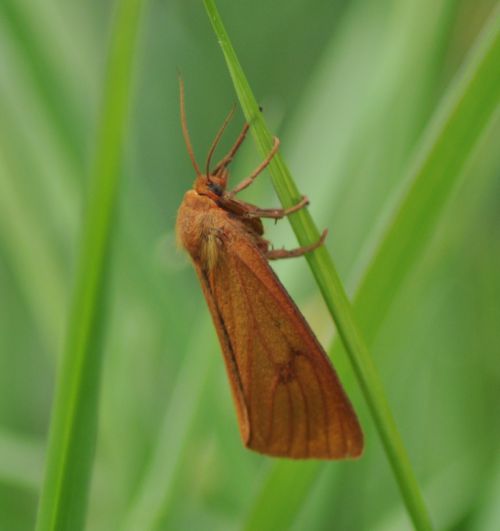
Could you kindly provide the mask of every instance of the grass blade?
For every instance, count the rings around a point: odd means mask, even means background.
[[[0,242],[5,249],[17,278],[19,287],[29,304],[40,335],[41,341],[47,352],[53,354],[59,350],[62,327],[64,322],[65,294],[62,269],[47,247],[44,233],[40,229],[39,222],[28,208],[14,176],[18,176],[10,158],[4,153],[3,144],[0,148]],[[37,256],[37,260],[33,261],[33,253]],[[50,300],[50,306],[46,303]]]
[[[40,441],[21,436],[2,428],[0,431],[0,480],[2,484],[21,487],[27,489],[38,490],[41,482],[43,457],[43,448]]]
[[[417,529],[431,529],[431,523],[405,449],[389,408],[383,387],[364,340],[356,323],[350,304],[328,252],[322,247],[307,256],[309,264],[346,348],[383,443],[387,455],[398,483],[409,513]],[[269,153],[272,145],[272,137],[259,111],[258,106],[223,25],[213,0],[204,0],[205,7],[225,57],[237,94],[246,117],[252,126],[252,133],[262,155]],[[282,157],[278,154],[271,163],[270,168],[274,186],[282,204],[287,207],[299,202],[300,196]],[[318,240],[319,233],[308,211],[300,211],[289,218],[299,243],[304,246]]]
[[[479,141],[491,122],[500,102],[497,73],[500,56],[500,9],[496,9],[490,18],[490,22],[480,35],[476,46],[461,70],[429,127],[392,209],[392,215],[382,230],[382,236],[376,238],[379,242],[360,283],[355,297],[356,311],[363,329],[368,337],[372,338],[377,331],[388,308],[408,273],[432,235],[435,226],[466,164]],[[380,307],[380,300],[384,301],[384,307]]]
[[[194,339],[193,344],[189,346],[185,360],[181,368],[162,424],[162,428],[134,500],[130,504],[122,526],[122,531],[133,531],[139,529],[150,530],[161,529],[163,521],[167,519],[172,498],[175,490],[175,486],[189,433],[202,400],[202,393],[209,375],[211,366],[215,357],[215,353],[207,352],[207,338],[210,334],[211,323],[206,316],[204,321]],[[185,394],[186,389],[191,390],[187,399]]]
[[[498,15],[497,11],[480,35],[475,46],[439,108],[422,142],[414,164],[409,170],[404,186],[382,229],[373,237],[371,258],[358,263],[358,288],[354,301],[354,309],[368,341],[372,341],[401,285],[425,250],[439,221],[447,201],[457,184],[467,163],[485,132],[494,118],[499,102],[496,66],[500,60],[500,49]],[[316,467],[315,473],[302,475],[288,462],[279,462],[272,466],[262,485],[251,510],[247,529],[262,529],[268,515],[269,506],[276,507],[284,502],[282,485],[294,484],[305,493],[309,492],[320,471],[320,467]],[[338,359],[343,344],[336,337],[330,350],[334,359]],[[301,506],[297,502],[288,506],[288,511],[297,514]],[[431,210],[428,205],[429,194],[433,197]]]
[[[60,373],[53,411],[46,472],[41,498],[37,523],[37,530],[73,529],[77,530],[83,528],[93,457],[97,419],[98,392],[101,361],[100,342],[103,327],[105,280],[114,215],[118,192],[121,149],[125,133],[132,79],[133,58],[143,0],[124,0],[119,2],[110,53],[96,156],[92,176],[92,185],[79,260],[75,294],[73,298],[67,333],[64,357]]]
[[[41,10],[38,13],[36,3],[27,3],[23,1],[6,0],[0,3],[0,13],[6,22],[6,26],[29,67],[34,86],[45,101],[52,120],[61,132],[60,139],[61,143],[75,165],[81,170],[84,166],[84,145],[81,124],[83,116],[75,112],[76,107],[69,93],[65,90],[59,73],[54,66],[54,57],[61,52],[50,45],[49,41],[43,33],[43,27],[40,23]]]

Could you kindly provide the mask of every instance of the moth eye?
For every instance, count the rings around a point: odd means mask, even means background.
[[[213,182],[209,182],[208,185],[208,187],[212,192],[218,196],[222,196],[223,192],[224,191],[222,186],[218,184]]]

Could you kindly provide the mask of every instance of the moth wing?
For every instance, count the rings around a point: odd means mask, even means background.
[[[354,412],[329,359],[300,312],[284,288],[250,235],[240,230],[233,230],[227,224],[225,241],[230,240],[218,254],[217,266],[206,274],[198,265],[197,269],[220,339],[236,405],[241,433],[244,442],[249,448],[268,455],[297,458],[335,459],[360,456],[363,448],[363,436]]]

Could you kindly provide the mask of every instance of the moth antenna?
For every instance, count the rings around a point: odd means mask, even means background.
[[[206,173],[208,180],[210,175],[210,164],[212,157],[221,138],[227,126],[231,120],[234,114],[236,105],[234,103],[231,109],[224,120],[222,125],[217,133],[211,146],[207,156],[206,167]]]
[[[188,153],[197,176],[201,176],[201,171],[196,161],[188,130],[185,109],[184,87],[184,83],[182,78],[179,74],[180,101],[180,109],[181,125],[184,138]]]

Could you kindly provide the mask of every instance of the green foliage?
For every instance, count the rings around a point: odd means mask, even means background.
[[[370,346],[436,527],[481,530],[498,528],[498,361],[500,306],[498,192],[498,82],[491,66],[498,63],[498,16],[493,0],[306,2],[277,3],[221,1],[217,4],[271,131],[283,140],[280,148],[301,192],[311,199],[310,213],[330,233],[327,243],[350,294],[356,317]],[[201,2],[150,2],[138,43],[137,89],[133,95],[131,132],[121,164],[123,183],[111,265],[104,282],[110,301],[102,323],[105,334],[97,448],[89,497],[88,529],[232,529],[253,527],[279,529],[405,529],[410,523],[339,341],[334,341],[332,356],[362,419],[368,446],[362,460],[355,463],[280,463],[242,449],[218,346],[191,266],[175,248],[174,224],[177,206],[194,178],[181,137],[178,114],[177,68],[185,78],[188,120],[199,161],[234,98],[233,87]],[[82,252],[80,232],[89,160],[93,160],[107,70],[112,12],[104,2],[60,2],[0,1],[0,388],[0,529],[21,530],[33,528],[40,489],[58,355],[66,322],[67,304]],[[277,269],[325,345],[333,331],[304,260],[277,265]],[[260,159],[250,141],[232,168],[235,181],[250,171]],[[277,203],[265,174],[246,196],[266,207]],[[265,227],[275,245],[295,246],[286,222]],[[225,149],[241,126],[241,120],[225,134]],[[117,98],[128,90],[123,78],[112,91]],[[97,137],[102,154],[118,153]]]

